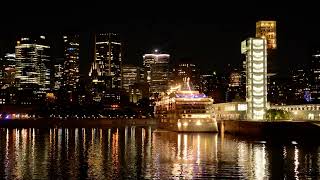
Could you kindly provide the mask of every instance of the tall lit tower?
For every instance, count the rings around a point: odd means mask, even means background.
[[[43,90],[48,90],[50,87],[50,76],[49,59],[48,50],[51,46],[45,45],[45,36],[41,36],[37,37],[23,37],[19,42],[18,40],[15,48],[16,56],[16,73],[17,85],[18,87],[34,85],[39,86]]]
[[[268,59],[268,72],[269,76],[271,76],[276,74],[282,69],[278,69],[279,63],[281,62],[277,62],[276,58],[277,40],[276,25],[276,21],[259,21],[257,22],[256,23],[256,37],[258,38],[262,38],[266,39],[267,43]]]
[[[63,82],[64,86],[68,87],[69,90],[78,88],[77,87],[77,83],[78,85],[80,75],[79,74],[79,57],[80,49],[79,45],[80,43],[79,35],[75,34],[71,34],[63,36],[64,44],[64,56],[65,58],[63,66],[64,71],[63,72]]]
[[[249,38],[241,43],[241,53],[246,55],[246,83],[247,87],[246,92],[246,100],[248,105],[247,108],[247,118],[251,120],[264,120],[267,106],[267,43],[266,39],[262,38]]]
[[[95,56],[89,74],[90,77],[96,81],[98,79],[106,79],[106,77],[110,77],[111,79],[111,88],[120,88],[122,87],[121,76],[122,56],[121,58],[121,43],[119,34],[111,33],[98,33],[95,37]],[[105,84],[108,82],[104,82]]]
[[[145,69],[145,80],[150,86],[150,92],[153,93],[158,93],[165,92],[168,90],[169,74],[169,61],[170,55],[168,54],[161,54],[156,51],[155,53],[151,54],[145,54],[143,57],[143,61]]]
[[[257,22],[256,23],[256,37],[259,38],[265,38],[267,41],[267,48],[268,50],[272,49],[276,49],[277,47],[276,25],[276,21],[259,21]]]

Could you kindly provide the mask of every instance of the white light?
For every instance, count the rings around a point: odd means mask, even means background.
[[[197,127],[198,126],[202,125],[201,121],[199,119],[196,123]]]
[[[183,126],[188,126],[188,124],[189,123],[185,122],[184,121]]]
[[[177,125],[180,129],[181,126],[181,122],[178,122]]]

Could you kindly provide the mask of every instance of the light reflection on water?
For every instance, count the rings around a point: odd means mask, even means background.
[[[0,129],[0,177],[7,179],[60,179],[64,177],[75,179],[83,178],[90,179],[190,179],[199,178],[208,179],[213,178],[236,179],[294,179],[319,178],[320,150],[319,145],[295,144],[285,142],[273,144],[267,142],[245,141],[232,136],[204,133],[190,133],[156,132],[150,128],[126,127],[124,128],[100,129],[93,128],[67,129]]]

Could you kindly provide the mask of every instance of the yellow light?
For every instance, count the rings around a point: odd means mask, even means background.
[[[185,122],[184,121],[183,126],[188,126],[188,124],[189,123]]]
[[[180,129],[181,126],[181,122],[178,122],[177,125]]]
[[[201,121],[199,119],[196,123],[197,127],[198,126],[202,125]]]

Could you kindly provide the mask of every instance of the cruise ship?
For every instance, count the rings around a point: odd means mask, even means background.
[[[172,88],[156,102],[155,111],[155,116],[157,119],[159,128],[179,132],[217,132],[218,130],[216,120],[214,116],[213,107],[213,99],[198,91],[193,90],[190,85],[188,78],[184,82],[182,86],[180,85]]]

